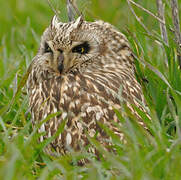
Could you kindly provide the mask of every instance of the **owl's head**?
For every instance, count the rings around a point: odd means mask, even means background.
[[[54,16],[49,27],[45,31],[42,36],[39,51],[37,55],[39,57],[34,59],[38,59],[45,68],[60,74],[65,74],[71,72],[75,69],[80,68],[84,64],[90,62],[95,63],[101,59],[98,57],[109,55],[110,57],[114,56],[118,57],[121,50],[129,47],[128,43],[124,35],[118,31],[111,25],[102,21],[88,22],[83,20],[82,16],[78,17],[75,21],[73,21],[66,23],[60,22],[56,16]],[[112,59],[108,57],[107,60]]]

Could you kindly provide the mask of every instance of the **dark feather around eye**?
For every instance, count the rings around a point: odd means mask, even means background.
[[[73,53],[85,54],[89,52],[90,48],[89,44],[86,42],[84,42],[84,43],[74,47],[72,50]]]
[[[48,44],[48,43],[45,42],[44,53],[52,53],[52,51]]]

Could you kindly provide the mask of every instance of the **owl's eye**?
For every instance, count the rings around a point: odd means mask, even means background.
[[[52,53],[52,51],[48,44],[49,43],[45,43],[45,46],[44,53]]]
[[[84,43],[74,47],[72,50],[73,53],[85,54],[89,52],[90,48],[89,44],[86,42],[84,42]]]

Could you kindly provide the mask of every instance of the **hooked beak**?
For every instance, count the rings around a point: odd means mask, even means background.
[[[61,74],[63,72],[64,68],[64,57],[63,53],[60,53],[59,57],[58,55],[58,60],[57,64],[58,66],[58,70],[60,73]]]
[[[58,57],[57,58],[57,70],[58,70],[60,74],[65,73],[66,73],[73,64],[73,60],[72,62],[69,57],[66,53],[59,53]]]

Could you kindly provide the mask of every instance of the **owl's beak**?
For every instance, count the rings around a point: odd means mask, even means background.
[[[65,52],[61,52],[57,53],[57,57],[56,55],[57,59],[56,57],[57,63],[56,62],[57,66],[57,70],[58,70],[60,74],[66,73],[69,69],[69,68],[73,66],[73,62],[70,57],[70,55],[69,55]]]
[[[64,57],[63,53],[59,53],[61,54],[58,56],[58,70],[60,73],[61,74],[63,72],[64,68]]]

